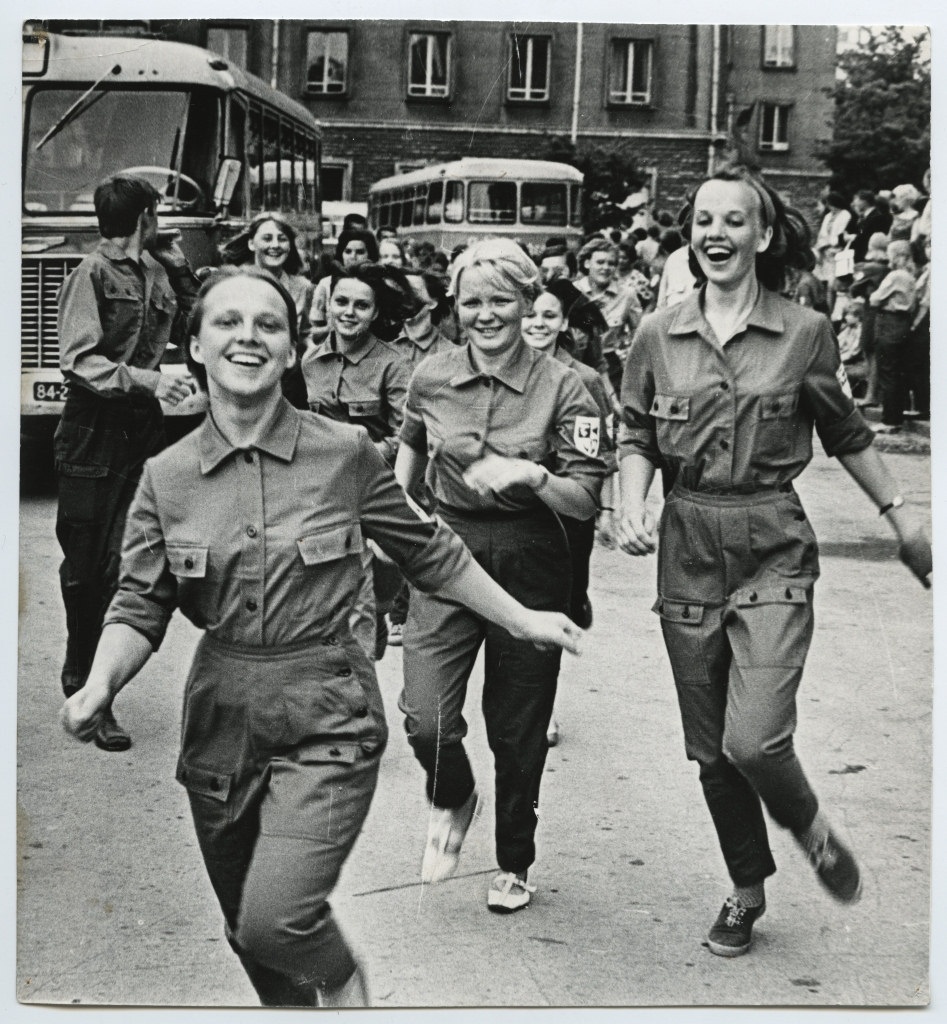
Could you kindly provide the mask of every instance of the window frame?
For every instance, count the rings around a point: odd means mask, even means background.
[[[330,100],[348,97],[350,90],[350,61],[351,49],[350,30],[346,28],[308,26],[305,33],[305,58],[304,62],[305,76],[303,88],[305,95],[309,98],[320,100]],[[343,36],[345,41],[345,54],[342,89],[338,91],[319,91],[309,79],[310,52],[310,40],[314,34],[321,34],[325,36]],[[325,73],[328,66],[327,54],[323,52],[322,56],[324,61],[323,68],[323,84],[325,84]]]
[[[521,33],[511,32],[508,37],[508,52],[509,56],[506,95],[507,103],[518,106],[532,104],[549,104],[551,100],[551,80],[553,37],[549,34],[535,33]],[[541,95],[531,95],[532,87],[529,81],[533,63],[533,52],[537,41],[546,45],[546,67],[545,86]],[[512,79],[517,41],[526,43],[526,77],[527,84],[523,87],[516,87],[520,91],[524,91],[526,95],[512,95],[513,89]]]
[[[655,107],[655,96],[656,90],[655,79],[657,42],[655,38],[650,36],[611,36],[608,42],[608,59],[606,63],[606,78],[605,82],[606,104],[609,108],[620,109],[651,108]],[[634,99],[635,92],[632,87],[634,74],[634,62],[629,63],[628,58],[631,48],[638,46],[647,47],[648,61],[648,89],[643,99]],[[624,96],[631,98],[616,98],[612,88],[612,84],[618,45],[624,45],[625,76],[629,86]]]
[[[339,201],[344,202],[351,202],[353,169],[354,165],[353,159],[340,157],[327,156],[323,154],[321,161],[321,169],[320,173],[323,174],[326,167],[341,168],[343,173],[342,186],[342,195]]]
[[[249,70],[251,50],[251,38],[250,25],[243,23],[236,24],[230,23],[222,23],[218,21],[208,21],[205,32],[205,45],[208,50],[219,53],[225,59],[245,70]],[[245,53],[245,58],[242,64],[235,59],[230,53],[225,51],[229,46],[223,50],[218,50],[210,44],[210,34],[214,31],[222,32],[228,35],[232,33],[241,33],[243,37],[243,42]]]
[[[797,67],[796,51],[797,47],[797,34],[795,25],[763,25],[761,29],[761,69],[768,71],[795,71]],[[777,55],[777,62],[773,63],[767,62],[767,33],[771,30],[779,31],[788,29],[790,38],[789,43],[789,60],[780,62]],[[779,40],[777,35],[777,54],[779,54]]]
[[[758,150],[765,153],[784,153],[789,151],[791,147],[790,132],[790,122],[794,103],[788,102],[763,100],[760,105],[759,120],[759,129],[757,138]],[[774,110],[773,129],[774,138],[770,140],[764,139],[764,132],[766,125],[766,109]],[[777,141],[776,137],[781,115],[783,122],[782,126],[785,142]],[[780,116],[778,112],[783,112]]]
[[[406,33],[405,54],[405,94],[407,101],[442,103],[452,101],[454,84],[454,33],[448,30],[408,28]],[[423,92],[411,91],[421,86],[415,86],[412,82],[412,46],[415,39],[423,36],[429,40],[441,38],[446,41],[445,52],[446,73],[444,86],[433,86],[430,80],[433,68],[432,47],[428,43],[425,70],[427,76]],[[432,88],[443,89],[443,92],[432,92]]]

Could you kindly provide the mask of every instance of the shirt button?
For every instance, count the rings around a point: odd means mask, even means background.
[[[328,752],[330,757],[336,757],[336,758],[341,756],[341,752],[339,748],[333,746]]]
[[[343,667],[338,670],[338,675],[343,678],[347,678],[351,676],[352,672],[351,668],[347,667]]]
[[[793,596],[793,591],[789,588],[787,588],[785,592],[785,596],[787,600],[791,600]]]
[[[748,598],[750,602],[756,602],[758,599],[758,595],[756,591],[749,593]]]
[[[720,443],[720,447],[724,450],[728,450],[730,446],[728,439],[722,439]]]
[[[726,381],[722,381],[720,385],[721,390],[725,391],[729,390],[729,383]]]
[[[659,409],[659,402],[655,400],[652,407],[653,411],[658,411]]]
[[[679,406],[675,404],[670,406],[670,410],[669,410],[672,415],[677,414],[679,411]]]
[[[258,608],[258,603],[252,598],[247,600],[245,606],[247,610],[251,612],[255,612]]]
[[[257,535],[257,530],[255,526],[249,525],[246,530],[247,535],[251,538],[255,538]]]
[[[219,780],[215,777],[211,779],[209,784],[211,791],[219,791],[220,787]]]
[[[474,432],[472,436],[474,441],[480,441],[482,437],[482,435],[478,432]]]
[[[252,453],[248,451],[244,455],[244,459],[247,464],[253,464],[253,457]]]
[[[191,557],[187,557],[184,562],[185,568],[190,569],[194,568],[194,562]]]
[[[358,718],[364,718],[368,716],[369,710],[367,706],[363,705],[356,708],[353,713]]]

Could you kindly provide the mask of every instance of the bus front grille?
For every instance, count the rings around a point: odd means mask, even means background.
[[[59,349],[57,325],[57,310],[59,293],[67,275],[81,262],[81,257],[44,256],[22,259],[21,300],[21,369],[59,369]]]

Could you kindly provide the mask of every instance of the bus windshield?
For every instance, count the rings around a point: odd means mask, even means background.
[[[106,88],[80,105],[75,116],[63,120],[64,114],[88,92],[80,88],[38,88],[33,91],[27,112],[23,202],[26,212],[36,214],[90,213],[93,209],[93,193],[99,182],[119,172],[133,173],[148,180],[164,197],[158,208],[160,212],[211,213],[213,167],[217,145],[218,104],[209,91],[173,91]],[[40,142],[61,121],[61,126],[37,149]]]

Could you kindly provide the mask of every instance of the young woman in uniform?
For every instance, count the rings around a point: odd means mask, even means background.
[[[902,558],[923,581],[931,570],[930,545],[905,507],[897,487],[872,446],[873,434],[851,400],[831,326],[824,316],[777,295],[786,265],[803,266],[809,242],[807,227],[760,179],[741,167],[721,170],[698,188],[691,201],[691,260],[704,285],[675,306],[645,318],[631,346],[622,387],[623,423],[619,448],[622,500],[619,541],[626,553],[645,556],[657,547],[654,519],[644,505],[656,466],[666,464],[675,483],[663,506],[658,553],[658,612],[676,684],[688,757],[699,763],[701,783],[734,888],[709,933],[709,950],[720,956],[737,956],[749,950],[754,922],[765,910],[764,880],[775,872],[762,810],[794,835],[830,895],[853,903],[862,891],[858,864],[823,814],[794,750],[795,699],[813,630],[813,587],[819,572],[816,540],[792,483],[811,459],[813,425],[828,455],[835,456],[877,506],[900,540]]]
[[[346,229],[339,233],[334,256],[334,265],[350,270],[364,263],[377,263],[379,256],[379,249],[374,235],[367,230],[353,229]],[[329,333],[331,329],[328,316],[328,304],[333,275],[331,273],[318,281],[315,287],[311,314],[312,324],[312,337],[315,342],[322,341]]]
[[[227,936],[265,1006],[367,1006],[366,980],[333,916],[328,898],[368,812],[388,731],[373,666],[349,631],[348,612],[363,573],[359,556],[363,536],[375,539],[421,590],[435,590],[514,633],[524,642],[575,647],[580,631],[564,616],[528,610],[496,586],[452,532],[408,505],[390,470],[364,430],[294,409],[280,394],[280,378],[295,359],[295,308],[290,295],[270,276],[248,267],[206,280],[192,319],[188,364],[209,395],[209,414],[197,430],[147,464],[126,527],[120,588],[110,607],[87,686],[64,704],[62,720],[67,731],[87,742],[112,699],[158,648],[175,607],[203,630],[186,683],[178,779],[187,789],[200,848],[225,919]]]
[[[519,245],[508,239],[489,239],[472,244],[453,264],[452,289],[466,345],[421,361],[411,378],[396,468],[398,480],[410,494],[425,471],[439,516],[456,531],[491,576],[529,607],[566,611],[570,595],[569,551],[559,513],[583,520],[594,515],[605,466],[598,454],[599,412],[575,371],[531,349],[522,338],[522,319],[538,292],[538,270]],[[534,859],[538,801],[560,660],[557,650],[539,650],[499,632],[478,613],[426,593],[414,592],[405,629],[403,710],[410,744],[427,775],[427,793],[432,805],[421,879],[431,883],[452,875],[478,799],[463,741],[467,729],[462,713],[468,680],[481,645],[485,645],[485,675],[482,706],[495,766],[496,851],[500,870],[488,893],[488,908],[503,913],[526,907],[535,888],[526,878]]]

